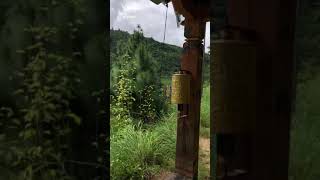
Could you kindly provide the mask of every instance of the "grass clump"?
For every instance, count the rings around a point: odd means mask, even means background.
[[[290,180],[318,180],[320,176],[319,168],[320,164],[320,136],[319,132],[320,124],[320,113],[319,109],[320,105],[320,73],[316,77],[303,83],[299,84],[297,90],[296,107],[296,111],[294,115],[292,126],[291,134],[290,161],[290,166],[289,170]]]
[[[200,135],[203,137],[209,138],[210,136],[210,85],[206,84],[205,83],[203,90],[201,102],[201,107],[200,124]]]
[[[111,161],[111,179],[147,179],[158,172],[165,167],[169,167],[171,159],[174,159],[175,149],[175,125],[176,123],[173,115],[168,117],[168,119],[161,121],[151,128],[145,129],[141,126],[135,126],[131,124],[125,126],[117,131],[111,138],[111,147],[110,151]]]

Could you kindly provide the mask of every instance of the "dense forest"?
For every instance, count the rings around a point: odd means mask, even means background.
[[[173,72],[179,70],[180,66],[180,57],[182,52],[182,48],[177,46],[162,43],[157,41],[152,38],[143,37],[145,41],[149,48],[148,50],[152,56],[159,66],[159,75],[168,78],[171,76]],[[127,42],[131,35],[127,32],[121,30],[117,30],[111,29],[110,32],[110,44],[111,60],[111,64],[117,59],[113,57],[115,57],[117,52],[117,47],[120,46],[121,42]],[[204,65],[206,73],[205,80],[209,80],[209,69],[207,65],[209,65],[209,59],[210,57],[207,53],[205,54]]]

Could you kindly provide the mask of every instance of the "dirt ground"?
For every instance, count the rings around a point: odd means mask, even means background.
[[[203,180],[209,179],[210,171],[210,140],[211,139],[207,138],[200,137],[199,142],[199,150],[200,148],[199,155],[199,180],[205,179]]]
[[[208,138],[200,138],[199,140],[200,156],[200,163],[205,165],[204,166],[209,170],[210,168],[210,139]]]
[[[210,178],[208,177],[206,177],[210,175],[210,140],[211,139],[207,138],[200,137],[199,142],[199,171],[200,169],[199,176],[199,180],[206,180]],[[166,171],[164,171],[162,172],[151,179],[152,180],[169,180],[174,179],[173,177],[175,176],[174,173]],[[186,178],[185,180],[187,180]]]

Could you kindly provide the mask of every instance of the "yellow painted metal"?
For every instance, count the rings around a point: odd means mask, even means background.
[[[213,126],[213,131],[216,133],[244,133],[252,130],[252,124],[256,117],[255,111],[256,105],[256,58],[256,47],[254,43],[241,40],[217,40],[212,42],[212,46],[213,50],[210,68],[211,74],[211,115]]]
[[[183,72],[181,71],[179,71],[172,76],[172,83],[171,102],[174,104],[189,104],[190,100],[190,87],[191,75]]]

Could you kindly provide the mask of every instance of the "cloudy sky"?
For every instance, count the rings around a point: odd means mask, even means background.
[[[132,33],[138,24],[140,24],[143,30],[146,37],[151,37],[156,40],[162,42],[163,40],[165,19],[166,7],[162,4],[157,5],[149,0],[110,0],[110,28],[119,29]],[[182,47],[185,38],[183,34],[183,26],[177,27],[175,13],[171,2],[169,4],[167,24],[166,37],[165,43],[176,45]],[[209,45],[210,33],[210,25],[208,21],[206,31],[206,47],[210,46]],[[209,50],[206,48],[206,52]]]

